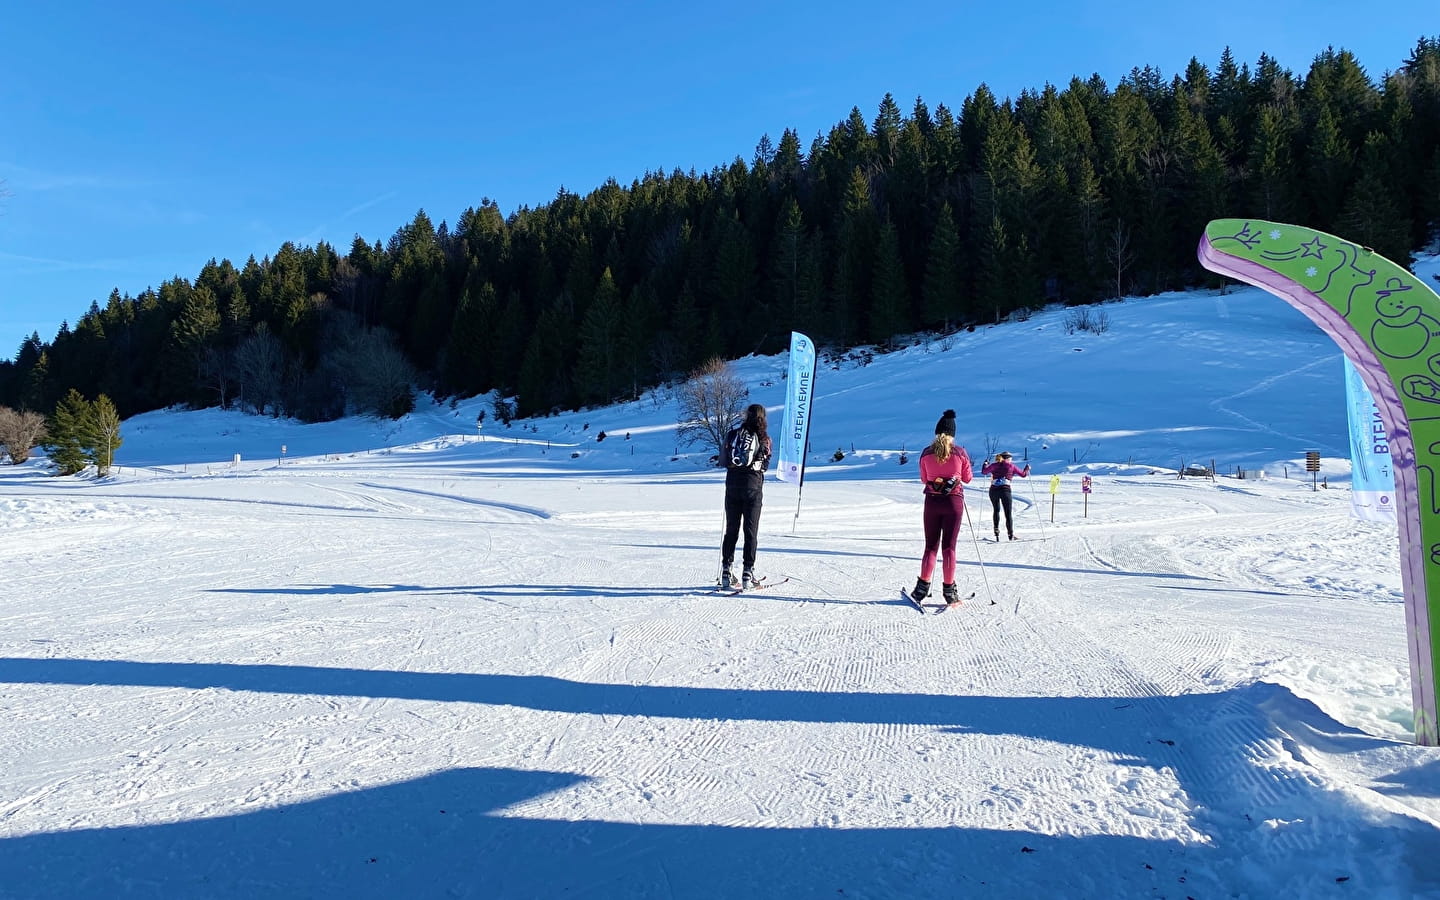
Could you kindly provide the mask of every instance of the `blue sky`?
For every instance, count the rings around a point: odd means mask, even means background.
[[[1437,33],[1432,0],[1391,0],[1382,21],[1356,14],[1355,4],[1279,0],[1228,16],[1226,8],[1093,0],[1016,4],[929,2],[890,5],[836,0],[739,9],[668,3],[428,3],[412,6],[367,3],[139,3],[13,4],[0,35],[0,229],[0,357],[10,357],[33,330],[46,340],[115,287],[133,294],[176,274],[192,279],[207,259],[263,257],[287,240],[308,244],[327,239],[344,253],[355,235],[384,240],[423,207],[438,223],[490,196],[507,213],[551,200],[560,186],[584,194],[612,176],[625,185],[648,169],[708,169],[751,154],[760,137],[796,128],[804,146],[858,106],[869,120],[887,91],[908,111],[916,97],[955,109],[983,81],[1002,97],[1096,72],[1112,85],[1134,66],[1155,65],[1168,77],[1194,57],[1213,67],[1226,45],[1244,63],[1266,51],[1299,76],[1328,44],[1352,50],[1374,78],[1398,66],[1422,35]]]

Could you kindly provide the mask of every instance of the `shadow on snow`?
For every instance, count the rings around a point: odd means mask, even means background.
[[[1206,844],[1122,835],[1046,835],[1019,828],[924,828],[764,827],[538,819],[501,811],[547,793],[586,788],[586,776],[529,770],[465,768],[249,813],[164,824],[74,829],[0,839],[0,894],[7,898],[339,896],[531,897],[582,894],[635,897],[844,896],[946,896],[1015,890],[1043,896],[1225,896],[1240,888],[1271,896],[1440,886],[1436,863],[1421,850],[1434,831],[1404,816],[1351,815],[1347,840],[1365,848],[1346,857],[1362,871],[1332,872],[1311,844],[1332,830],[1303,827],[1278,844],[1256,818],[1347,802],[1330,787],[1302,778],[1256,784],[1251,749],[1274,728],[1257,710],[1272,707],[1324,734],[1328,752],[1371,750],[1376,739],[1341,724],[1282,687],[1261,683],[1229,691],[1173,697],[1013,697],[738,689],[595,683],[544,676],[386,671],[319,667],[0,657],[0,683],[164,687],[504,705],[558,713],[739,721],[857,723],[931,726],[944,733],[1005,735],[1096,748],[1113,755],[1112,763],[1173,771],[1202,831],[1214,824],[1226,838]]]
[[[1210,879],[1186,876],[1187,848],[1173,842],[1109,836],[1055,837],[1012,831],[937,828],[921,829],[766,828],[555,820],[506,816],[503,808],[586,782],[582,775],[508,769],[462,768],[392,784],[244,814],[166,824],[69,830],[0,840],[0,891],[6,898],[176,898],[332,897],[363,898],[444,897],[522,898],[572,896],[619,897],[854,897],[957,896],[1021,883],[1048,896],[1150,895],[1155,888],[1200,890]],[[1130,861],[1121,877],[1113,871],[1116,859]]]

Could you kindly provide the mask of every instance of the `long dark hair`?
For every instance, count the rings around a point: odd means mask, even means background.
[[[742,427],[755,434],[767,434],[767,416],[766,409],[763,405],[756,403],[747,407]]]

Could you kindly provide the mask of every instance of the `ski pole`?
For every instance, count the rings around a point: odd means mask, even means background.
[[[1038,520],[1040,524],[1041,539],[1045,540],[1044,518],[1039,509],[1032,483],[1028,476],[1026,479],[1032,499],[1032,508],[1036,511]]]
[[[728,523],[727,518],[727,513],[723,505],[721,518],[722,522],[721,533],[721,542],[722,556],[717,562],[717,574],[715,580],[717,587],[721,584],[722,579],[725,568],[723,557],[723,547]]]
[[[982,580],[986,590],[990,605],[996,605],[993,590],[990,585],[981,554],[979,542],[973,522],[973,517],[970,512],[970,503],[965,503],[963,508],[966,520],[969,524],[972,535],[972,541],[975,547],[978,565],[980,569]]]

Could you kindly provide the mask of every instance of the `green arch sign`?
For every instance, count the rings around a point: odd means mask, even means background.
[[[1331,336],[1354,365],[1373,396],[1388,433],[1396,484],[1396,505],[1417,743],[1432,746],[1440,744],[1436,662],[1440,655],[1433,626],[1440,618],[1440,401],[1440,297],[1408,270],[1366,248],[1332,235],[1299,226],[1249,219],[1221,219],[1208,223],[1197,252],[1204,267],[1264,289],[1294,305]]]

